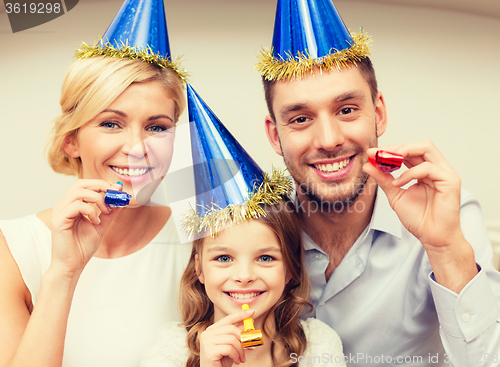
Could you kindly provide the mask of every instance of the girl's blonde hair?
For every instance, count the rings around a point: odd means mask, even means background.
[[[271,352],[273,360],[273,365],[281,367],[295,366],[288,357],[279,361],[278,355],[287,357],[293,353],[302,354],[306,347],[306,338],[299,319],[304,313],[306,307],[313,308],[307,300],[309,293],[309,284],[304,264],[301,236],[301,231],[297,219],[295,207],[290,200],[286,199],[280,204],[262,206],[268,216],[255,219],[268,226],[276,235],[280,242],[285,268],[290,279],[286,286],[280,299],[267,313],[264,323],[264,334],[269,335],[267,319],[274,314],[275,331],[272,341]],[[198,280],[195,263],[195,255],[201,256],[203,238],[194,241],[190,259],[181,281],[181,294],[180,298],[183,323],[188,333],[187,338],[187,343],[190,353],[186,367],[200,367],[200,334],[213,323],[214,307],[206,293],[204,285]]]
[[[125,89],[133,83],[140,83],[152,81],[158,81],[165,89],[168,95],[175,103],[175,121],[176,123],[186,104],[181,79],[172,69],[164,68],[144,62],[123,58],[117,58],[93,57],[74,61],[69,70],[63,83],[60,102],[61,108],[61,114],[54,119],[50,135],[45,148],[48,158],[48,162],[54,171],[68,175],[81,175],[81,160],[68,155],[63,148],[67,139],[75,139],[78,133],[78,129],[93,118],[112,103]]]

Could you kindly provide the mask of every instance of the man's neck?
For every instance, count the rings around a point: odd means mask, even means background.
[[[344,206],[344,210],[340,211],[319,209],[315,211],[299,210],[299,220],[302,228],[316,244],[326,252],[330,258],[330,263],[325,275],[327,279],[342,260],[366,227],[370,222],[373,211],[377,187],[373,179],[369,178],[363,191],[354,202]],[[314,205],[310,205],[308,196],[298,194],[298,198],[301,208],[307,208],[314,207]]]

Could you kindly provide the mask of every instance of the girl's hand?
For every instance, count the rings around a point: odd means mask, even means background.
[[[201,334],[200,343],[200,367],[231,367],[233,363],[238,364],[245,362],[245,353],[241,344],[241,329],[235,325],[254,314],[253,310],[241,311],[227,316],[210,326]]]
[[[110,208],[105,205],[104,200],[106,189],[120,190],[122,186],[101,180],[88,180],[80,179],[68,191],[63,198],[52,210],[52,258],[51,267],[59,269],[66,276],[70,278],[78,276],[97,250],[110,224],[122,208]]]

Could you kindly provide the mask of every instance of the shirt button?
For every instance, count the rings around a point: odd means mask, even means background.
[[[320,253],[316,255],[316,259],[321,260],[323,258],[323,254]]]
[[[462,320],[465,322],[469,322],[471,319],[471,317],[469,313],[464,313],[462,316]]]

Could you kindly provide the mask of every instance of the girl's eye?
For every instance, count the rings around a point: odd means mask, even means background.
[[[269,262],[274,260],[274,258],[272,256],[268,255],[263,255],[259,257],[259,261],[265,262]]]
[[[222,255],[216,258],[216,260],[220,262],[230,262],[231,260],[230,256],[226,255]]]
[[[108,129],[114,129],[119,127],[117,123],[110,121],[104,121],[98,126]]]
[[[147,130],[153,133],[158,133],[166,131],[167,129],[166,127],[159,125],[155,125],[147,128]]]

